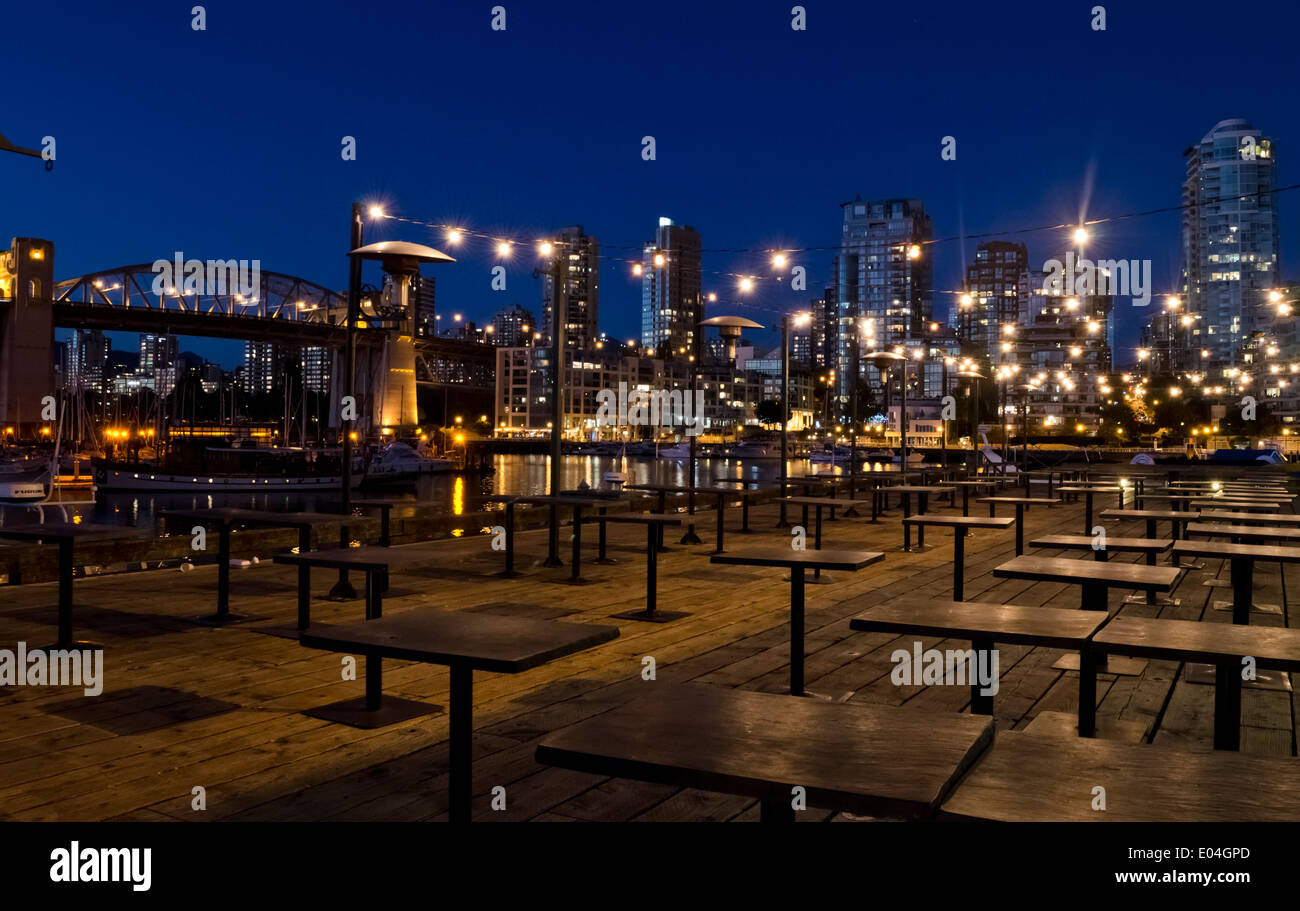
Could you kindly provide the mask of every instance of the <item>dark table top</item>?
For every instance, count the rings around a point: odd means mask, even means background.
[[[1300,629],[1252,626],[1200,621],[1116,617],[1098,633],[1094,642],[1110,647],[1105,651],[1140,657],[1214,663],[1249,656],[1254,657],[1260,666],[1284,670],[1300,670]]]
[[[1036,505],[1040,504],[1045,505],[1050,505],[1063,503],[1061,499],[1054,497],[1024,497],[1004,496],[981,497],[976,502],[983,503],[998,503]]]
[[[1282,526],[1286,525],[1300,526],[1300,515],[1289,515],[1236,512],[1228,510],[1201,510],[1199,514],[1201,519],[1209,519],[1240,524],[1273,525]]]
[[[674,525],[680,525],[684,518],[690,518],[682,514],[644,513],[628,512],[602,516],[590,516],[586,520],[593,523],[605,522]]]
[[[935,526],[959,528],[998,529],[1013,528],[1016,519],[1009,517],[954,516],[931,514],[917,516],[907,517],[903,519],[904,524],[918,526]]]
[[[1071,484],[1059,485],[1055,488],[1057,492],[1102,493],[1118,493],[1127,489],[1116,485]]]
[[[1194,519],[1196,514],[1171,510],[1107,509],[1100,514],[1104,518],[1131,519],[1183,520]]]
[[[994,577],[1069,583],[1102,583],[1110,586],[1160,592],[1171,591],[1183,572],[1180,568],[1110,561],[1102,562],[1084,559],[1020,556],[993,569]]]
[[[554,505],[562,507],[587,507],[605,505],[610,501],[592,497],[538,495],[534,496],[522,496],[515,498],[515,502],[523,503],[529,505]]]
[[[1300,562],[1300,547],[1273,546],[1258,544],[1244,544],[1207,541],[1203,542],[1181,541],[1173,546],[1174,555],[1185,556],[1232,559],[1237,558],[1249,558],[1266,561],[1289,563]]]
[[[1173,544],[1172,540],[1111,536],[1105,538],[1105,550],[1120,552],[1162,553],[1170,549]],[[1030,541],[1032,547],[1069,549],[1092,549],[1098,540],[1092,535],[1072,535],[1064,534],[1043,536]]]
[[[446,558],[446,551],[424,544],[415,544],[396,547],[362,546],[301,553],[277,554],[273,556],[274,563],[331,568],[381,569],[397,569],[434,564]]]
[[[1187,536],[1224,537],[1235,537],[1259,540],[1300,540],[1300,528],[1237,524],[1228,524],[1196,521],[1187,524]]]
[[[164,518],[177,518],[218,523],[297,527],[310,526],[318,524],[346,522],[350,517],[336,513],[302,512],[277,512],[228,507],[185,510],[165,510],[159,514]]]
[[[885,554],[877,552],[838,550],[818,550],[810,549],[797,551],[787,546],[783,547],[769,547],[751,548],[711,556],[712,563],[774,567],[799,567],[854,571],[884,560]]]
[[[1000,482],[990,479],[988,480],[946,480],[939,483],[940,487],[955,486],[986,487],[997,487]]]
[[[844,498],[801,496],[790,496],[782,498],[778,498],[776,502],[797,505],[841,507],[861,506],[863,502]]]
[[[1099,612],[974,602],[941,602],[913,599],[875,607],[851,619],[850,628],[862,631],[910,633],[918,635],[971,639],[987,637],[1007,644],[1027,644],[1076,649],[1107,622],[1107,616]]]
[[[923,494],[948,492],[949,488],[943,486],[933,485],[894,485],[889,492],[893,493],[914,493]]]
[[[92,523],[45,523],[40,525],[24,526],[0,526],[0,538],[7,538],[17,540],[47,540],[74,539],[147,537],[151,536],[151,530],[133,527]]]
[[[1166,822],[1217,821],[1293,821],[1300,817],[1300,783],[1295,758],[1260,758],[1233,752],[1188,752],[1147,744],[1131,744],[1091,738],[1056,738],[1002,730],[974,768],[968,772],[942,806],[940,817],[1010,821],[1157,821]],[[1093,811],[1090,790],[1094,785],[1106,788],[1106,811]]]
[[[397,659],[458,666],[499,673],[517,673],[617,638],[620,631],[615,627],[530,619],[478,613],[415,610],[371,620],[341,625],[312,624],[299,638],[302,645],[331,651],[352,652]]]
[[[960,775],[992,741],[991,718],[955,713],[935,714],[884,706],[832,703],[704,685],[659,685],[654,694],[545,737],[537,749],[538,762],[582,771],[787,802],[795,785],[805,788],[808,806],[849,810],[863,815],[928,816]]]

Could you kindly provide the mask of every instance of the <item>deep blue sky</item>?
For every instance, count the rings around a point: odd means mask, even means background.
[[[933,213],[936,237],[999,231],[1179,204],[1184,151],[1221,119],[1244,116],[1276,140],[1280,184],[1298,182],[1295,4],[1107,3],[1107,31],[1090,30],[1091,2],[806,3],[808,31],[791,31],[791,2],[562,3],[507,0],[507,31],[490,30],[492,3],[207,2],[207,31],[192,31],[186,2],[10,4],[5,11],[5,99],[0,132],[30,148],[55,135],[59,160],[52,174],[22,156],[0,155],[0,237],[34,235],[55,241],[57,278],[170,256],[261,259],[263,267],[344,288],[349,205],[377,199],[397,214],[530,240],[553,228],[577,222],[602,239],[601,328],[627,338],[639,333],[639,284],[617,260],[651,237],[660,214],[697,226],[707,249],[835,245],[842,202],[853,197],[915,196]],[[436,268],[439,309],[484,321],[509,302],[539,309],[532,251],[520,250],[509,265],[507,293],[489,290],[493,251],[483,242],[452,250],[439,232],[388,222],[370,230],[368,240],[401,237],[446,249],[460,262]],[[1179,265],[1178,217],[1171,214],[1097,227],[1090,251],[1106,258],[1151,259],[1157,292],[1176,290]],[[736,280],[717,273],[766,272],[766,256],[706,252],[704,284],[729,302]],[[765,281],[742,310],[767,325],[811,296]],[[937,288],[957,289],[977,241],[932,245]],[[1299,191],[1280,196],[1283,276],[1296,276]],[[1063,232],[1022,236],[1036,262],[1062,250]],[[802,254],[812,292],[829,275],[830,251]],[[238,344],[203,341],[184,345],[233,366]],[[357,137],[358,160],[340,160],[342,136]],[[640,159],[643,135],[657,138],[657,161]],[[941,161],[940,140],[957,138],[957,161]],[[1128,340],[1143,314],[1125,308]]]

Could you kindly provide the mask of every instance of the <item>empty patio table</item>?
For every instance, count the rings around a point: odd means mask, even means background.
[[[1102,538],[1087,534],[1083,535],[1050,535],[1041,537],[1030,542],[1031,547],[1054,549],[1091,550],[1096,561],[1103,562],[1108,560],[1111,553],[1138,553],[1143,555],[1146,565],[1156,566],[1158,556],[1170,550],[1173,544],[1172,540],[1108,536]],[[1177,600],[1158,595],[1149,589],[1145,594],[1130,596],[1124,600],[1129,603],[1143,602],[1149,604],[1178,604]]]
[[[1135,520],[1146,522],[1146,538],[1157,538],[1157,521],[1169,521],[1171,526],[1171,536],[1175,541],[1179,540],[1181,529],[1189,522],[1196,521],[1198,515],[1186,511],[1172,510],[1112,509],[1101,512],[1102,519]]]
[[[883,495],[887,498],[889,493],[899,493],[905,519],[912,516],[911,504],[913,495],[918,496],[918,514],[923,515],[927,512],[929,495],[933,493],[951,493],[953,489],[932,485],[900,485],[883,489]],[[904,523],[904,543],[901,549],[910,552],[912,548],[910,537],[910,528]],[[917,549],[924,549],[924,526],[918,526],[917,531]]]
[[[1064,494],[1068,493],[1075,494],[1082,493],[1085,499],[1084,534],[1092,534],[1092,529],[1094,495],[1098,493],[1118,494],[1117,508],[1123,509],[1125,504],[1125,488],[1117,485],[1071,485],[1060,485],[1056,492]]]
[[[56,544],[58,549],[58,576],[57,641],[47,648],[74,649],[102,649],[98,643],[75,639],[73,629],[73,581],[75,570],[75,548],[80,543],[107,543],[134,539],[143,540],[147,535],[140,530],[125,526],[87,523],[50,523],[36,526],[0,526],[0,539]]]
[[[1059,504],[1061,500],[1053,498],[998,496],[978,498],[978,503],[987,503],[989,507],[989,518],[995,517],[995,509],[998,504],[1014,505],[1016,512],[1016,556],[1023,554],[1024,512],[1026,508],[1036,505],[1045,505],[1050,506]]]
[[[1274,500],[1240,499],[1230,498],[1198,498],[1189,501],[1189,507],[1198,511],[1207,508],[1230,509],[1241,511],[1263,513],[1278,513],[1285,502]]]
[[[1264,758],[1233,753],[1188,752],[1158,745],[1136,744],[1086,738],[1065,739],[1005,730],[998,733],[994,743],[956,785],[939,812],[938,819],[1022,822],[1291,822],[1300,817],[1300,783],[1293,758]],[[1088,790],[1094,786],[1105,787],[1105,811],[1097,810]],[[1082,800],[1079,796],[1080,782],[1089,783]]]
[[[663,534],[663,528],[667,526],[678,527],[682,524],[682,516],[674,514],[638,513],[619,513],[611,515],[601,514],[587,519],[600,523],[603,527],[606,523],[629,524],[642,524],[646,526],[647,537],[646,544],[647,567],[646,588],[646,608],[642,611],[630,611],[612,615],[617,618],[653,622],[667,622],[689,615],[685,612],[657,611],[657,561]]]
[[[790,670],[790,694],[798,696],[809,695],[804,688],[804,660],[805,570],[810,569],[856,571],[883,560],[886,554],[875,552],[839,550],[794,550],[788,547],[767,547],[711,556],[712,563],[761,567],[785,568],[790,571],[791,639]]]
[[[620,634],[616,627],[591,625],[475,613],[416,610],[389,617],[336,626],[316,625],[305,631],[300,641],[305,647],[367,656],[367,687],[361,711],[379,711],[388,699],[373,685],[369,672],[372,659],[376,665],[385,658],[444,665],[450,669],[450,696],[449,729],[450,747],[449,820],[456,823],[471,821],[473,672],[519,673],[563,657],[614,640]]]
[[[270,632],[295,638],[310,625],[311,573],[312,568],[344,569],[363,572],[365,580],[365,619],[382,616],[382,596],[388,586],[390,572],[432,566],[447,560],[446,550],[434,544],[423,543],[395,547],[369,546],[273,555],[273,563],[298,566],[297,613],[296,625],[292,628],[259,628],[258,632]]]
[[[489,495],[481,498],[482,502],[498,503],[502,504],[505,515],[505,522],[503,526],[505,547],[504,551],[505,567],[502,573],[502,577],[513,578],[520,575],[514,568],[515,504],[519,497],[515,495]]]
[[[1243,658],[1251,657],[1257,670],[1300,671],[1300,630],[1284,628],[1246,627],[1213,622],[1119,617],[1113,620],[1094,637],[1094,651],[1161,660],[1208,663],[1215,667],[1214,747],[1218,750],[1237,750],[1239,746]]]
[[[598,498],[567,496],[562,495],[554,496],[519,496],[515,502],[531,505],[548,505],[557,511],[551,515],[553,525],[558,522],[558,509],[562,507],[570,507],[573,511],[572,527],[573,531],[571,569],[567,582],[574,585],[582,585],[588,582],[581,577],[581,533],[584,509],[607,506],[609,501]]]
[[[350,505],[364,509],[376,509],[380,512],[381,522],[380,534],[378,542],[380,546],[387,547],[391,545],[391,511],[393,507],[403,502],[407,502],[414,506],[414,501],[403,501],[375,498],[357,499],[350,499]]]
[[[198,622],[211,625],[245,622],[258,618],[232,613],[229,609],[230,554],[230,540],[233,527],[240,526],[295,528],[298,533],[298,547],[300,552],[311,551],[313,531],[317,525],[347,523],[348,517],[344,515],[312,512],[274,512],[237,508],[208,508],[191,510],[165,510],[159,514],[166,522],[170,534],[172,519],[197,522],[207,525],[215,525],[218,529],[218,601],[216,613],[193,618]]]
[[[807,805],[873,816],[921,818],[929,817],[960,776],[993,739],[993,723],[989,717],[954,713],[932,714],[888,706],[825,703],[714,686],[658,684],[655,693],[544,737],[535,754],[539,763],[589,773],[731,794],[760,800],[763,822],[793,822],[793,788],[802,788]]]
[[[991,489],[996,491],[998,484],[995,480],[956,480],[940,482],[940,486],[951,487],[960,487],[962,494],[962,517],[969,517],[969,494],[971,490]]]
[[[834,520],[834,509],[846,507],[847,501],[830,497],[795,496],[781,498],[780,502],[784,504],[797,505],[802,508],[802,525],[806,532],[808,526],[809,508],[815,508],[814,550],[821,550],[823,523],[823,509],[829,509],[831,519]],[[817,569],[814,573],[814,581],[822,582],[821,571]]]
[[[952,528],[954,533],[953,582],[953,597],[955,601],[964,601],[964,542],[969,529],[986,529],[1005,530],[1015,524],[1015,520],[1008,518],[965,517],[938,515],[925,515],[903,519],[905,537],[907,529],[912,526],[917,526],[918,530],[928,525]]]
[[[740,485],[738,492],[742,499],[742,525],[738,533],[749,534],[754,533],[749,526],[750,495],[764,483],[756,480],[739,479],[724,477],[717,477],[714,483],[718,485]]]
[[[1182,577],[1182,570],[1174,567],[1074,559],[1020,556],[993,569],[994,577],[1079,585],[1081,589],[1081,609],[1109,612],[1109,588],[1116,588],[1169,593]],[[1104,664],[1104,656],[1097,668],[1116,675],[1138,675],[1147,663],[1124,660]],[[1082,670],[1080,663],[1074,660],[1075,656],[1066,656],[1052,666],[1062,669]]]
[[[1300,563],[1300,547],[1271,546],[1252,543],[1197,542],[1183,541],[1174,546],[1174,554],[1230,560],[1230,578],[1233,591],[1232,618],[1234,624],[1248,625],[1252,602],[1253,581],[1255,564],[1259,560],[1282,563]],[[1203,534],[1218,536],[1215,531],[1192,531],[1189,525],[1189,534]]]
[[[1300,515],[1286,514],[1271,514],[1247,512],[1241,512],[1218,509],[1201,509],[1200,514],[1200,520],[1206,521],[1252,525],[1288,527],[1300,527]]]
[[[997,643],[1082,651],[1093,634],[1106,623],[1108,617],[1073,610],[971,602],[938,602],[927,600],[910,600],[893,604],[876,606],[850,619],[850,628],[859,631],[970,639],[974,653],[987,652]],[[981,693],[982,685],[978,680],[971,679],[971,713],[993,715],[993,695]]]

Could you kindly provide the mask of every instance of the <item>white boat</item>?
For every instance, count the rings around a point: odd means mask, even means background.
[[[724,457],[739,459],[780,459],[780,445],[753,441],[743,441],[725,448],[723,452]]]
[[[450,460],[434,458],[423,455],[407,444],[399,442],[392,442],[376,452],[366,469],[364,482],[381,482],[411,480],[425,474],[455,471],[457,467],[456,463]]]
[[[49,466],[42,463],[25,460],[10,460],[0,464],[0,504],[29,504],[42,502],[50,496],[51,490]]]
[[[659,448],[658,453],[659,458],[678,460],[681,459],[689,459],[691,448],[689,441],[684,441],[668,446]]]

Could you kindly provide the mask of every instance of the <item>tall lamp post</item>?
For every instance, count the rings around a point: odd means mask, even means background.
[[[984,377],[974,369],[958,371],[958,377],[969,380],[968,393],[970,401],[969,413],[970,423],[970,438],[971,442],[970,459],[968,463],[968,473],[972,478],[978,473],[977,446],[979,399],[979,380]]]
[[[566,256],[555,254],[546,269],[534,269],[534,277],[548,276],[551,280],[552,300],[552,328],[550,392],[551,400],[550,468],[549,493],[552,497],[559,496],[562,484],[562,447],[564,410],[562,402],[567,313],[567,276],[563,273],[568,261]],[[559,505],[553,501],[550,505],[550,518],[548,536],[548,556],[544,562],[545,566],[562,566],[563,562],[559,555],[558,520]],[[543,244],[542,255],[551,255],[553,248],[551,244]]]
[[[752,320],[740,316],[728,315],[709,318],[699,321],[696,333],[696,343],[697,351],[703,351],[702,339],[704,327],[716,327],[726,347],[728,361],[735,367],[735,352],[743,329],[763,329],[762,325]],[[702,429],[702,415],[697,417],[697,434],[691,437],[689,463],[689,488],[688,507],[691,515],[694,515],[694,488],[696,484],[696,446],[699,429]],[[698,356],[692,366],[692,392],[694,392],[694,383],[700,367],[700,359]],[[682,543],[700,543],[692,524],[688,529],[688,536],[696,537],[693,542],[688,542],[684,536]],[[716,294],[709,294],[709,301],[716,301]]]
[[[781,329],[781,349],[782,353],[781,366],[781,463],[780,474],[782,494],[783,499],[787,494],[788,472],[788,427],[790,419],[790,357],[789,334],[792,314],[782,316]],[[795,326],[806,325],[811,317],[810,313],[802,312],[793,315]],[[783,502],[782,507],[782,521],[785,521]]]
[[[889,372],[890,367],[897,363],[901,363],[902,371],[900,415],[900,471],[906,472],[907,464],[907,432],[906,428],[907,414],[907,356],[891,351],[876,351],[865,355],[881,373],[887,387],[890,381]]]

